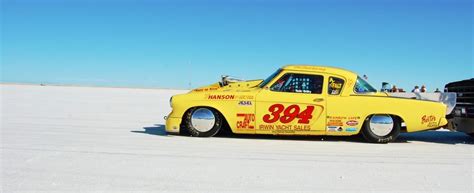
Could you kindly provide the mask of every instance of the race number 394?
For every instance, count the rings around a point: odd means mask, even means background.
[[[278,121],[282,123],[289,123],[296,119],[298,119],[298,123],[303,124],[308,124],[311,118],[315,107],[313,106],[307,106],[305,107],[307,108],[302,111],[298,105],[291,105],[285,108],[285,106],[281,104],[275,104],[271,106],[268,108],[269,114],[264,115],[262,120],[266,123],[274,123]]]

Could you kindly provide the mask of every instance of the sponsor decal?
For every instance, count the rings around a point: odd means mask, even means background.
[[[239,101],[238,105],[243,106],[252,106],[252,102],[250,101]]]
[[[198,92],[213,91],[218,90],[218,88],[205,88],[203,89],[195,89],[192,91]]]
[[[285,133],[293,133],[305,131],[309,131],[311,130],[311,126],[309,125],[297,125],[299,124],[293,125],[275,125],[273,124],[269,125],[265,124],[259,126],[259,130],[264,131],[272,131],[272,133],[280,133],[278,134]]]
[[[254,126],[255,120],[255,116],[254,114],[250,114],[238,113],[237,116],[238,120],[240,117],[240,119],[236,124],[237,129],[253,129],[255,128]]]
[[[436,127],[438,126],[438,122],[435,120],[437,120],[435,116],[431,115],[427,116],[429,115],[424,115],[421,119],[421,123],[423,124],[427,124],[428,127]]]
[[[342,82],[337,82],[331,77],[329,80],[329,87],[332,89],[339,89],[339,91],[342,87]]]
[[[350,120],[346,122],[346,125],[351,126],[355,126],[359,124],[359,122],[355,120]]]
[[[210,100],[231,100],[235,99],[235,95],[209,95],[207,98]]]
[[[359,120],[360,118],[360,116],[327,116],[327,119],[331,119],[344,120]]]
[[[424,124],[434,122],[436,121],[436,117],[432,115],[429,116],[425,115],[421,118],[421,123]]]
[[[237,98],[243,100],[253,100],[254,98],[254,96],[250,95],[238,95]]]
[[[346,128],[345,131],[348,132],[356,132],[357,130],[357,128]]]
[[[338,120],[347,119],[347,117],[343,116],[327,116],[328,119],[337,119]]]
[[[326,130],[329,132],[333,132],[338,131],[336,130],[340,127],[334,126],[328,126]]]
[[[278,121],[285,124],[288,123],[292,122],[293,120],[297,119],[299,124],[309,124],[309,123],[312,118],[312,114],[315,108],[315,106],[306,106],[304,110],[300,111],[300,106],[296,105],[291,105],[287,107],[281,104],[275,104],[270,106],[268,110],[269,112],[270,113],[263,116],[263,121],[266,123],[274,123]]]
[[[343,128],[342,127],[334,126],[328,126],[327,129],[328,132],[342,132],[343,130]]]
[[[356,126],[359,124],[360,116],[327,116],[328,122],[327,121],[327,126],[344,126],[344,124],[350,126]]]
[[[340,120],[329,120],[327,124],[327,126],[343,126],[343,122]]]

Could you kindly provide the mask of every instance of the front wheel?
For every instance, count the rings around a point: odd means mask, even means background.
[[[373,143],[387,143],[393,141],[397,138],[400,133],[401,125],[400,120],[390,115],[373,115],[365,120],[362,130],[362,134],[366,141]]]
[[[200,137],[212,137],[218,133],[222,126],[222,119],[220,114],[216,111],[212,109],[204,107],[197,107],[199,108],[194,108],[189,111],[186,115],[186,120],[185,118],[186,123],[185,125],[187,129],[191,136]]]

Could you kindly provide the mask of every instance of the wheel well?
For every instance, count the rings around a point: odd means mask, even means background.
[[[180,129],[179,133],[183,135],[189,135],[189,134],[185,126],[186,115],[191,111],[194,109],[199,108],[208,108],[216,112],[222,117],[223,121],[222,127],[218,134],[221,133],[225,133],[229,132],[231,133],[230,125],[228,123],[225,116],[217,109],[212,107],[206,106],[196,106],[188,108],[182,116],[182,119],[180,125]]]
[[[407,130],[403,123],[405,122],[402,117],[401,117],[397,115],[388,113],[389,114],[385,113],[379,113],[381,114],[389,115],[393,117],[399,121],[400,125],[400,131],[402,132],[406,132]],[[364,120],[364,125],[365,123],[365,121],[369,119],[367,118],[369,118],[374,115],[377,115],[378,113],[373,113],[375,114],[371,114],[367,116]]]
[[[391,115],[393,116],[398,119],[398,120],[400,124],[400,132],[407,132],[406,124],[405,126],[404,124],[405,122],[402,117],[401,117],[397,115]]]

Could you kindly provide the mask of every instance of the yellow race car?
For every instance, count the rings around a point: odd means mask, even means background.
[[[195,89],[188,93],[174,96],[170,99],[172,111],[166,118],[166,132],[171,133],[186,133],[198,137],[212,137],[224,128],[229,128],[233,133],[244,134],[301,135],[320,135],[343,136],[355,135],[360,133],[368,142],[385,143],[395,140],[400,132],[411,132],[435,129],[439,128],[447,124],[446,114],[447,106],[439,102],[427,101],[387,96],[389,94],[379,92],[355,73],[339,68],[321,66],[301,65],[289,65],[279,69],[265,80],[241,81],[224,77],[221,82]]]

